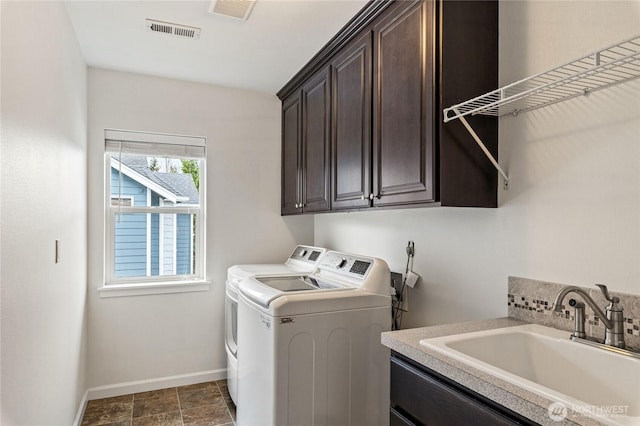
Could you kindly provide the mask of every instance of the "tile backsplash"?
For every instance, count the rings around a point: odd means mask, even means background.
[[[553,303],[557,294],[565,287],[569,285],[509,276],[507,301],[509,317],[515,318],[573,332],[574,326],[574,309],[568,306],[568,301],[573,297],[582,302],[581,296],[571,293],[563,300],[563,309],[560,314],[553,311]],[[612,288],[608,288],[610,295],[619,297],[624,311],[625,329],[625,341],[628,348],[638,351],[640,350],[640,295],[636,295],[616,292]],[[585,310],[586,321],[585,332],[589,336],[600,340],[604,339],[605,327],[587,304]],[[595,286],[591,287],[582,287],[603,311],[608,303],[602,294],[599,288]]]

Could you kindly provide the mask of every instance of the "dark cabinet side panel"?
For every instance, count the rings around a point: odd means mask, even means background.
[[[373,157],[375,205],[387,205],[435,201],[435,125],[434,118],[435,110],[434,75],[435,24],[434,1],[428,0],[423,2],[401,2],[387,10],[374,27],[374,143]]]
[[[441,68],[440,72],[441,102],[442,107],[449,107],[493,90],[498,86],[498,1],[444,1],[439,4],[442,23],[441,32]],[[440,136],[441,204],[448,206],[497,207],[498,173],[458,119],[448,123],[441,124]],[[498,121],[496,117],[482,116],[478,115],[466,117],[474,130],[481,138],[494,157],[498,160]],[[442,110],[438,118],[442,121]]]
[[[332,210],[368,207],[371,202],[369,198],[371,191],[371,93],[372,71],[371,67],[372,37],[370,30],[349,44],[340,55],[332,61],[332,82],[333,104],[332,129]]]
[[[330,80],[329,67],[314,76],[302,89],[303,111],[303,134],[302,150],[303,157],[302,180],[303,195],[302,193],[303,211],[312,212],[328,211],[330,207],[330,102]]]
[[[282,116],[282,163],[281,214],[287,214],[300,213],[301,209],[297,207],[300,200],[299,186],[298,183],[301,178],[299,165],[300,159],[301,129],[301,105],[299,92],[283,101]]]

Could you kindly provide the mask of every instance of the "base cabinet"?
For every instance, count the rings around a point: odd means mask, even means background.
[[[391,361],[390,418],[390,425],[468,426],[466,425],[483,426],[534,425],[537,424],[496,403],[396,353],[392,353]]]

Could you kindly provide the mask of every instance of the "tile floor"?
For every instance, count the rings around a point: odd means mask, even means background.
[[[225,380],[157,390],[88,401],[82,421],[82,426],[196,426],[211,426],[218,425],[231,426],[235,425],[235,407],[228,393]]]

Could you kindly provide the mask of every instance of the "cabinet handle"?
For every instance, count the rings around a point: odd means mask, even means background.
[[[369,196],[369,199],[372,200],[375,198],[379,199],[381,198],[381,194],[379,193],[376,195],[375,196],[372,192]]]
[[[365,200],[365,196],[363,194],[361,197],[361,200]]]

